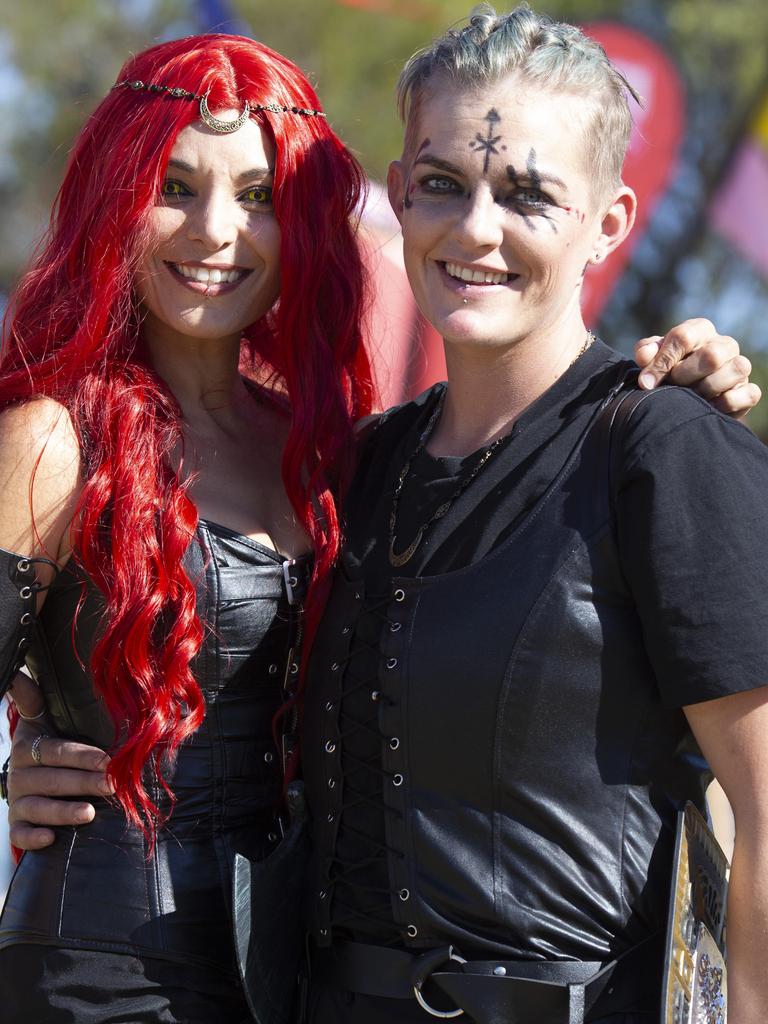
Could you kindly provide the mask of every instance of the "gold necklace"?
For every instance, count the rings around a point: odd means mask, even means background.
[[[444,502],[440,504],[429,519],[419,527],[415,537],[405,550],[398,554],[395,550],[397,515],[401,494],[413,462],[424,449],[442,410],[446,393],[444,389],[414,449],[406,461],[399,475],[393,496],[393,501],[389,519],[389,543],[388,556],[390,564],[396,568],[403,566],[411,559],[419,547],[426,532],[431,526],[445,515],[460,496],[469,486],[496,451],[502,442],[510,436],[511,431],[497,438],[485,451],[469,475]],[[595,339],[591,331],[588,331],[585,341],[573,362],[580,358]]]
[[[405,481],[409,474],[412,462],[424,449],[442,409],[446,392],[444,390],[433,412],[413,451],[406,461],[400,473],[393,497],[393,502],[389,520],[389,562],[394,567],[400,567],[410,560],[418,548],[426,531],[437,521],[443,517],[462,493],[466,490],[503,441],[510,436],[509,433],[498,438],[487,448],[469,475],[455,490],[448,499],[439,505],[432,515],[418,530],[414,539],[400,555],[395,551],[397,514],[400,497]]]

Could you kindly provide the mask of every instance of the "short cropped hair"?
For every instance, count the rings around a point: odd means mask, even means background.
[[[409,154],[415,146],[419,106],[430,79],[445,75],[453,83],[479,88],[514,72],[521,75],[531,85],[549,92],[560,91],[581,96],[589,101],[586,144],[588,165],[595,173],[595,194],[601,196],[621,184],[621,170],[631,135],[632,123],[628,95],[640,103],[640,97],[621,72],[611,62],[601,45],[574,26],[535,13],[525,2],[509,13],[500,15],[489,5],[484,3],[475,8],[464,27],[450,29],[430,45],[412,56],[401,73],[397,88],[398,109],[406,127],[404,152]]]

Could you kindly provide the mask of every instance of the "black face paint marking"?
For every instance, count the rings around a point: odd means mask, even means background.
[[[513,165],[506,165],[507,177],[513,186],[524,192],[528,185],[531,190],[540,191],[543,181],[542,177],[536,166],[536,156],[535,149],[531,148],[527,160],[527,175],[519,175]],[[535,231],[537,226],[536,222],[521,203],[517,208],[529,230]],[[548,221],[554,233],[558,232],[557,226],[551,215],[544,210],[537,210],[537,217],[542,217]]]
[[[483,173],[487,174],[489,167],[489,162],[491,154],[498,155],[500,150],[496,148],[497,143],[501,140],[501,134],[494,135],[495,128],[501,119],[496,110],[493,108],[488,111],[484,118],[488,123],[487,136],[483,137],[480,133],[476,133],[475,139],[469,143],[470,147],[476,152],[484,152],[484,158]]]
[[[411,176],[415,165],[420,155],[431,143],[430,138],[425,138],[419,147],[411,164],[405,186],[405,192],[403,202],[404,208],[409,209],[414,205],[411,198],[416,186],[411,184]]]

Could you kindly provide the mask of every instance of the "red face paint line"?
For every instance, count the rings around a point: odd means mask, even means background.
[[[560,207],[563,211],[570,215],[575,217],[582,224],[585,220],[586,213],[578,209],[579,208],[564,205]]]

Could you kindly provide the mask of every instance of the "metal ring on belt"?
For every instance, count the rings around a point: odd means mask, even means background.
[[[413,989],[416,1000],[423,1009],[434,1017],[445,1019],[455,1018],[462,1015],[465,1011],[460,1008],[448,1011],[440,1011],[430,1005],[423,996],[421,991],[425,983],[434,969],[444,963],[451,961],[464,965],[467,961],[456,953],[453,946],[448,946],[447,955],[437,963],[430,963],[427,971],[415,979]]]

